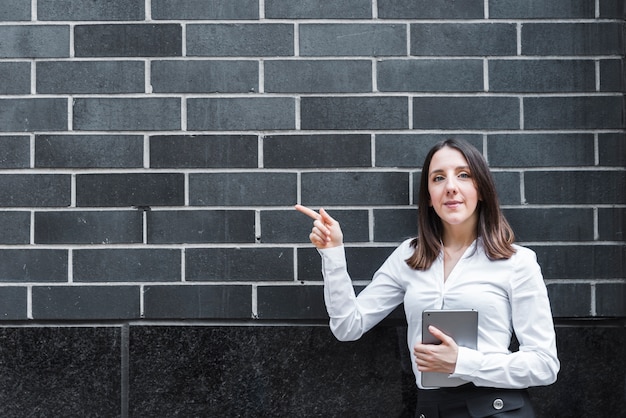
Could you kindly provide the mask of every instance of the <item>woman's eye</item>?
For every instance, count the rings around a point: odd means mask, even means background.
[[[433,179],[434,182],[438,182],[444,180],[444,177],[442,176],[435,176]]]
[[[461,178],[470,178],[470,177],[469,173],[468,173],[462,172],[464,173],[460,173],[459,176]]]

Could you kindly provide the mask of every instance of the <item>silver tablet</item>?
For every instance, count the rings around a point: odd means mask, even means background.
[[[422,343],[429,344],[438,344],[441,342],[428,332],[428,328],[431,324],[453,338],[457,345],[473,349],[477,349],[478,312],[474,310],[425,310],[422,314]],[[461,379],[455,378],[450,378],[447,373],[428,372],[422,374],[422,387],[449,387],[458,386],[467,382]]]

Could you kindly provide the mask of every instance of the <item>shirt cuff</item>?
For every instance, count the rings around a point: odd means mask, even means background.
[[[449,376],[452,377],[465,377],[472,376],[475,371],[479,369],[482,362],[483,356],[481,352],[464,347],[458,347],[458,352],[457,361],[454,373]]]
[[[339,246],[317,250],[322,257],[324,270],[329,272],[346,267],[345,253],[345,249],[343,245]]]

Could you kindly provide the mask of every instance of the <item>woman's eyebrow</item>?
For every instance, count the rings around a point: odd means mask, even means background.
[[[434,169],[436,170],[432,170],[429,174],[431,175],[437,173],[443,173],[446,171],[443,169]],[[455,171],[468,170],[469,170],[469,166],[459,166],[455,168]]]

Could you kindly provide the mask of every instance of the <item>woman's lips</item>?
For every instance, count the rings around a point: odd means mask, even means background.
[[[449,202],[445,202],[444,205],[449,208],[455,208],[462,204],[458,201],[447,201]]]

